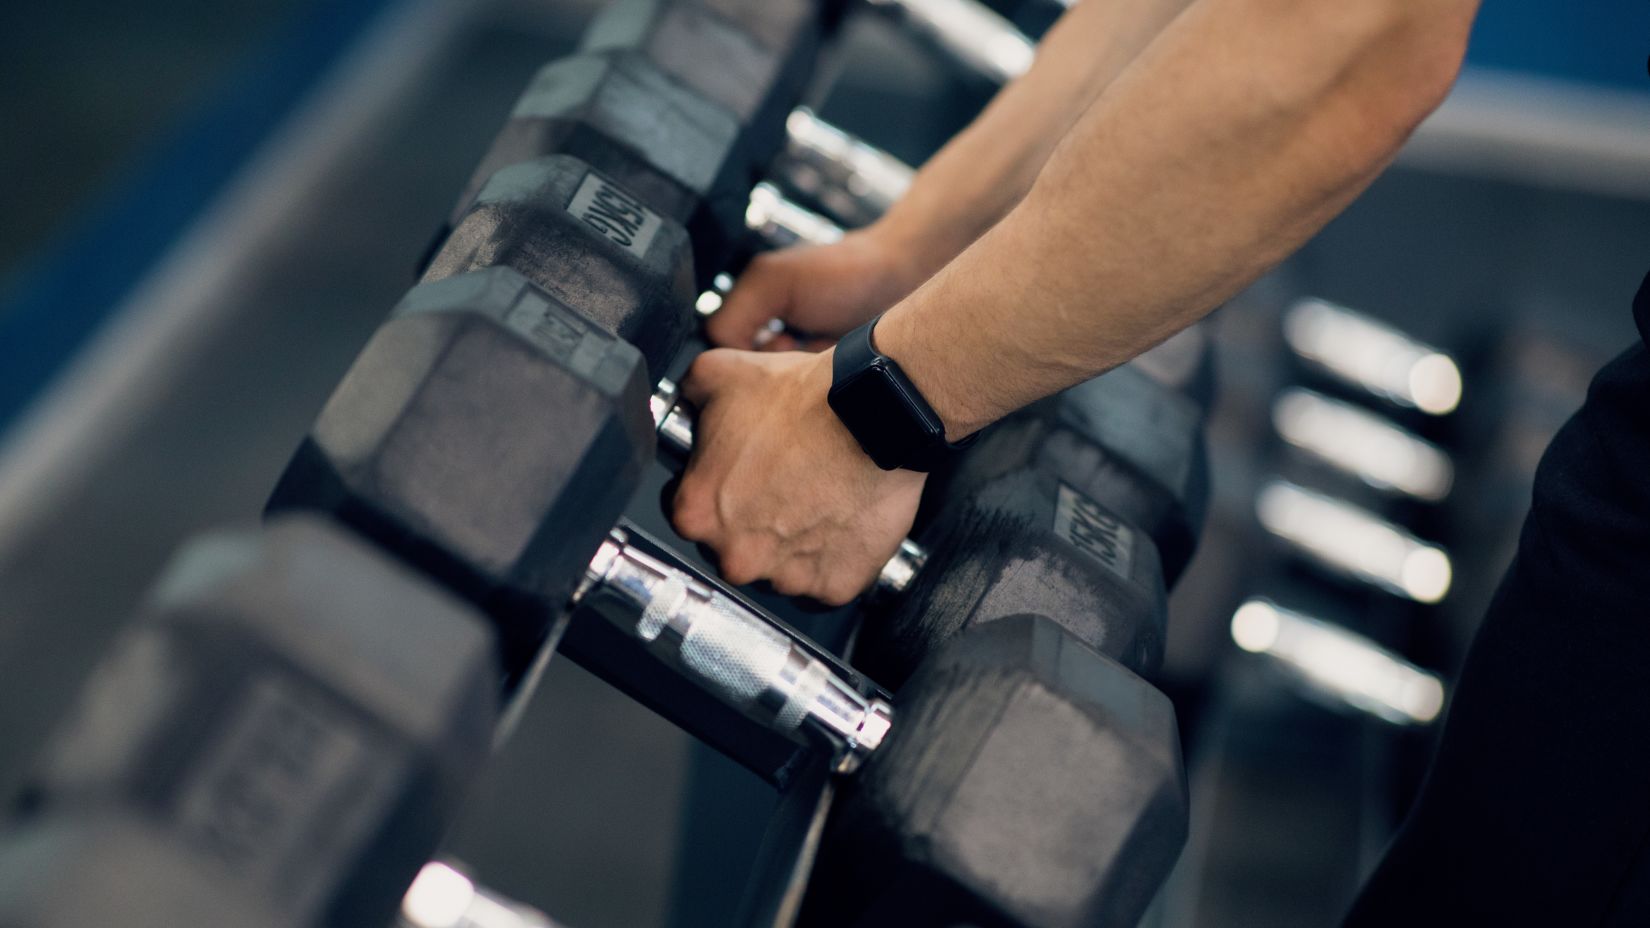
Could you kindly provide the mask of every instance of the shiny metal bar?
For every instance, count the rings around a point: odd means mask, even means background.
[[[1028,71],[1035,56],[1035,43],[1009,21],[975,0],[868,0],[869,6],[914,34],[968,70],[995,84],[1004,85]]]
[[[752,190],[746,212],[746,225],[760,236],[769,248],[776,249],[802,244],[824,245],[838,242],[844,234],[842,227],[828,219],[788,199],[772,184],[764,182],[756,185]]]
[[[1283,480],[1272,480],[1262,487],[1256,499],[1256,514],[1263,528],[1313,561],[1345,575],[1421,603],[1436,603],[1445,597],[1452,583],[1452,564],[1446,550],[1423,541],[1390,522],[1347,501],[1311,491]]]
[[[1429,502],[1439,502],[1447,496],[1453,483],[1454,469],[1451,457],[1436,445],[1422,439],[1384,417],[1309,390],[1294,388],[1282,392],[1273,404],[1272,421],[1281,438],[1299,451],[1375,488]]]
[[[1433,415],[1445,415],[1456,409],[1462,398],[1462,379],[1458,365],[1449,355],[1363,313],[1319,299],[1311,298],[1299,301],[1285,312],[1283,322],[1284,337],[1291,350],[1299,357],[1338,380],[1391,403]]]
[[[770,170],[797,191],[807,195],[848,226],[869,225],[887,211],[908,190],[915,172],[911,166],[822,120],[806,107],[792,111],[787,121],[787,138],[785,146]]]
[[[1231,621],[1231,637],[1241,649],[1270,658],[1288,677],[1314,697],[1398,725],[1424,725],[1433,722],[1444,708],[1445,688],[1439,677],[1416,666],[1373,641],[1336,624],[1283,608],[1268,600],[1257,598],[1248,600],[1236,610]]]
[[[632,616],[603,611],[604,616],[726,703],[761,724],[803,743],[820,742],[833,751],[833,770],[851,773],[879,746],[892,724],[892,708],[885,700],[865,696],[764,615],[732,599],[687,571],[666,563],[631,545],[624,530],[614,529],[588,566],[582,595],[595,586],[623,597],[634,607]]]

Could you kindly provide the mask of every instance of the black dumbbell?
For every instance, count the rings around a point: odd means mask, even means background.
[[[648,383],[662,378],[695,327],[693,307],[697,292],[691,269],[691,246],[684,228],[612,176],[568,155],[550,155],[504,167],[489,179],[429,264],[423,279],[431,282],[480,268],[507,266],[521,273],[557,300],[576,307],[589,320],[639,348],[646,363]]]
[[[642,362],[633,350],[509,269],[497,268],[421,285],[413,290],[363,350],[280,480],[269,508],[321,510],[359,530],[485,607],[499,627],[506,690],[514,690],[546,643],[554,640],[590,561],[635,488],[656,441]],[[1091,604],[1075,596],[1048,606],[1060,621],[1106,649],[1107,628],[1127,622],[1161,631],[1164,599],[1154,551],[1144,543],[1124,577],[1052,536],[1053,524],[999,525],[1030,534],[1014,556],[1040,564],[1044,574],[1078,577],[1116,604],[1098,627]],[[645,669],[620,643],[602,637],[598,623],[576,623],[563,645],[568,655],[661,713],[700,733],[717,708],[697,704]],[[989,589],[998,580],[970,575],[979,558],[920,565],[920,557],[896,557],[887,586],[901,587],[915,574],[933,588]],[[782,746],[740,736],[733,724],[726,738],[705,738],[772,779],[789,759]],[[665,433],[679,441],[680,423],[664,416]]]
[[[972,630],[934,656],[903,694],[886,742],[874,750],[858,774],[823,790],[840,796],[819,839],[809,840],[819,859],[795,919],[802,926],[1056,926],[1136,923],[1178,854],[1186,832],[1185,786],[1172,709],[1161,694],[1036,616],[1027,615]],[[550,918],[481,886],[454,864],[429,863],[407,895],[399,928],[553,928]],[[757,915],[740,924],[778,924],[778,919]]]
[[[317,519],[282,519],[262,533],[219,535],[194,543],[177,558],[136,620],[94,672],[75,711],[55,735],[10,811],[0,843],[0,923],[10,926],[179,925],[355,926],[387,923],[420,866],[428,859],[490,746],[495,717],[492,678],[494,640],[485,622],[460,602]]]
[[[499,639],[499,686],[514,698],[564,630],[586,582],[586,570],[639,484],[642,469],[655,451],[645,364],[636,350],[507,268],[494,268],[415,286],[363,349],[282,475],[268,505],[269,511],[321,511],[363,534],[485,609]],[[796,749],[784,739],[757,734],[735,713],[655,668],[648,654],[594,622],[580,622],[563,644],[568,656],[770,779],[781,779]]]
[[[1167,584],[1173,585],[1194,553],[1207,506],[1208,475],[1200,412],[1188,398],[1163,386],[1133,366],[1126,365],[1014,413],[987,430],[938,481],[929,502],[944,520],[957,502],[977,496],[981,485],[1021,470],[1041,471],[1065,490],[1096,501],[1147,532],[1158,548]]]
[[[783,145],[788,114],[803,100],[818,63],[822,38],[820,24],[812,0],[617,0],[604,6],[588,27],[579,46],[583,52],[633,52],[687,90],[732,114],[739,127],[738,147],[752,183]]]
[[[909,182],[909,167],[843,134],[804,109],[795,109],[818,55],[819,33],[811,0],[621,0],[604,8],[588,30],[579,55],[547,65],[534,77],[457,202],[449,223],[457,225],[487,180],[501,168],[556,152],[576,156],[610,176],[656,211],[686,224],[693,241],[697,279],[708,290],[715,274],[741,260],[751,187],[773,167],[803,190],[849,212],[864,199],[884,210]]]
[[[899,695],[896,705],[861,697],[826,667],[799,655],[800,643],[659,559],[633,553],[618,532],[591,566],[613,596],[632,602],[605,614],[677,669],[773,725],[803,718],[835,744],[836,797],[817,847],[817,863],[799,912],[798,925],[912,926],[999,925],[1027,928],[1137,922],[1176,859],[1186,834],[1186,792],[1173,709],[1163,695],[1121,665],[1097,653],[1044,617],[1024,613],[968,628],[930,657]]]
[[[694,262],[701,283],[710,279],[734,248],[733,234],[743,227],[743,213],[753,179],[741,145],[740,127],[734,115],[675,82],[640,54],[615,51],[583,54],[553,62],[537,72],[463,193],[451,221],[456,231],[473,218],[472,205],[500,170],[550,154],[570,155],[591,164],[657,214],[684,225],[692,236]]]
[[[783,142],[787,116],[799,101],[818,52],[819,30],[811,5],[803,0],[767,0],[761,4],[726,0],[620,0],[599,13],[577,55],[548,64],[534,76],[455,205],[449,224],[457,226],[484,185],[501,168],[554,153],[578,156],[632,192],[651,209],[684,224],[691,235],[697,279],[704,289],[742,250],[748,196]]]

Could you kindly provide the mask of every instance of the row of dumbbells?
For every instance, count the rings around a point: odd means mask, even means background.
[[[801,916],[804,924],[1075,924],[1136,918],[1177,853],[1185,828],[1184,786],[1172,710],[1145,680],[1162,656],[1165,587],[1192,554],[1204,504],[1199,363],[1143,362],[1026,411],[989,434],[937,488],[931,517],[885,572],[851,667],[620,519],[657,448],[674,457],[691,447],[692,412],[675,402],[665,376],[685,362],[700,290],[734,268],[749,240],[754,186],[784,145],[811,127],[794,109],[827,28],[812,3],[624,2],[599,17],[580,55],[544,68],[514,112],[416,286],[361,352],[278,484],[267,531],[200,542],[178,559],[45,756],[9,823],[2,913],[19,924],[219,922],[282,925],[386,924],[551,654],[564,652],[777,783],[814,764],[849,775],[830,818]],[[831,226],[758,189],[782,213],[817,234]]]
[[[1230,632],[1240,648],[1266,656],[1312,698],[1399,726],[1427,725],[1441,713],[1446,693],[1441,679],[1401,656],[1420,622],[1437,621],[1430,608],[1447,597],[1454,575],[1449,551],[1424,536],[1438,530],[1438,515],[1456,481],[1454,457],[1434,437],[1461,402],[1463,386],[1459,364],[1450,354],[1357,311],[1314,297],[1290,304],[1280,320],[1290,376],[1271,404],[1273,474],[1262,484],[1255,502],[1257,521],[1286,554],[1285,561],[1234,614]]]

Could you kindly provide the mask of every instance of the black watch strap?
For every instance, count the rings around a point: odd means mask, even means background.
[[[876,318],[845,335],[837,344],[833,358],[833,382],[829,397],[831,407],[869,457],[882,469],[932,470],[944,463],[955,452],[971,443],[973,436],[956,443],[946,442],[944,423],[896,362],[876,350],[872,341]]]

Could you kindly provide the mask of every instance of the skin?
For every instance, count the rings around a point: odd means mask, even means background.
[[[794,250],[756,261],[707,328],[715,343],[746,350],[772,317],[830,340],[885,310],[875,332],[875,346],[900,364],[945,422],[950,439],[966,436],[1021,406],[1098,375],[1193,323],[1297,249],[1374,179],[1421,120],[1443,100],[1461,64],[1477,0],[1192,0],[1079,3],[1045,39],[1035,65],[921,170],[906,197],[882,220],[832,246]],[[925,476],[877,469],[827,407],[831,354],[717,349],[700,356],[682,387],[701,410],[700,437],[676,498],[673,519],[679,532],[714,549],[730,583],[769,579],[779,591],[842,604],[869,585],[911,525]],[[768,348],[799,347],[784,337]]]

